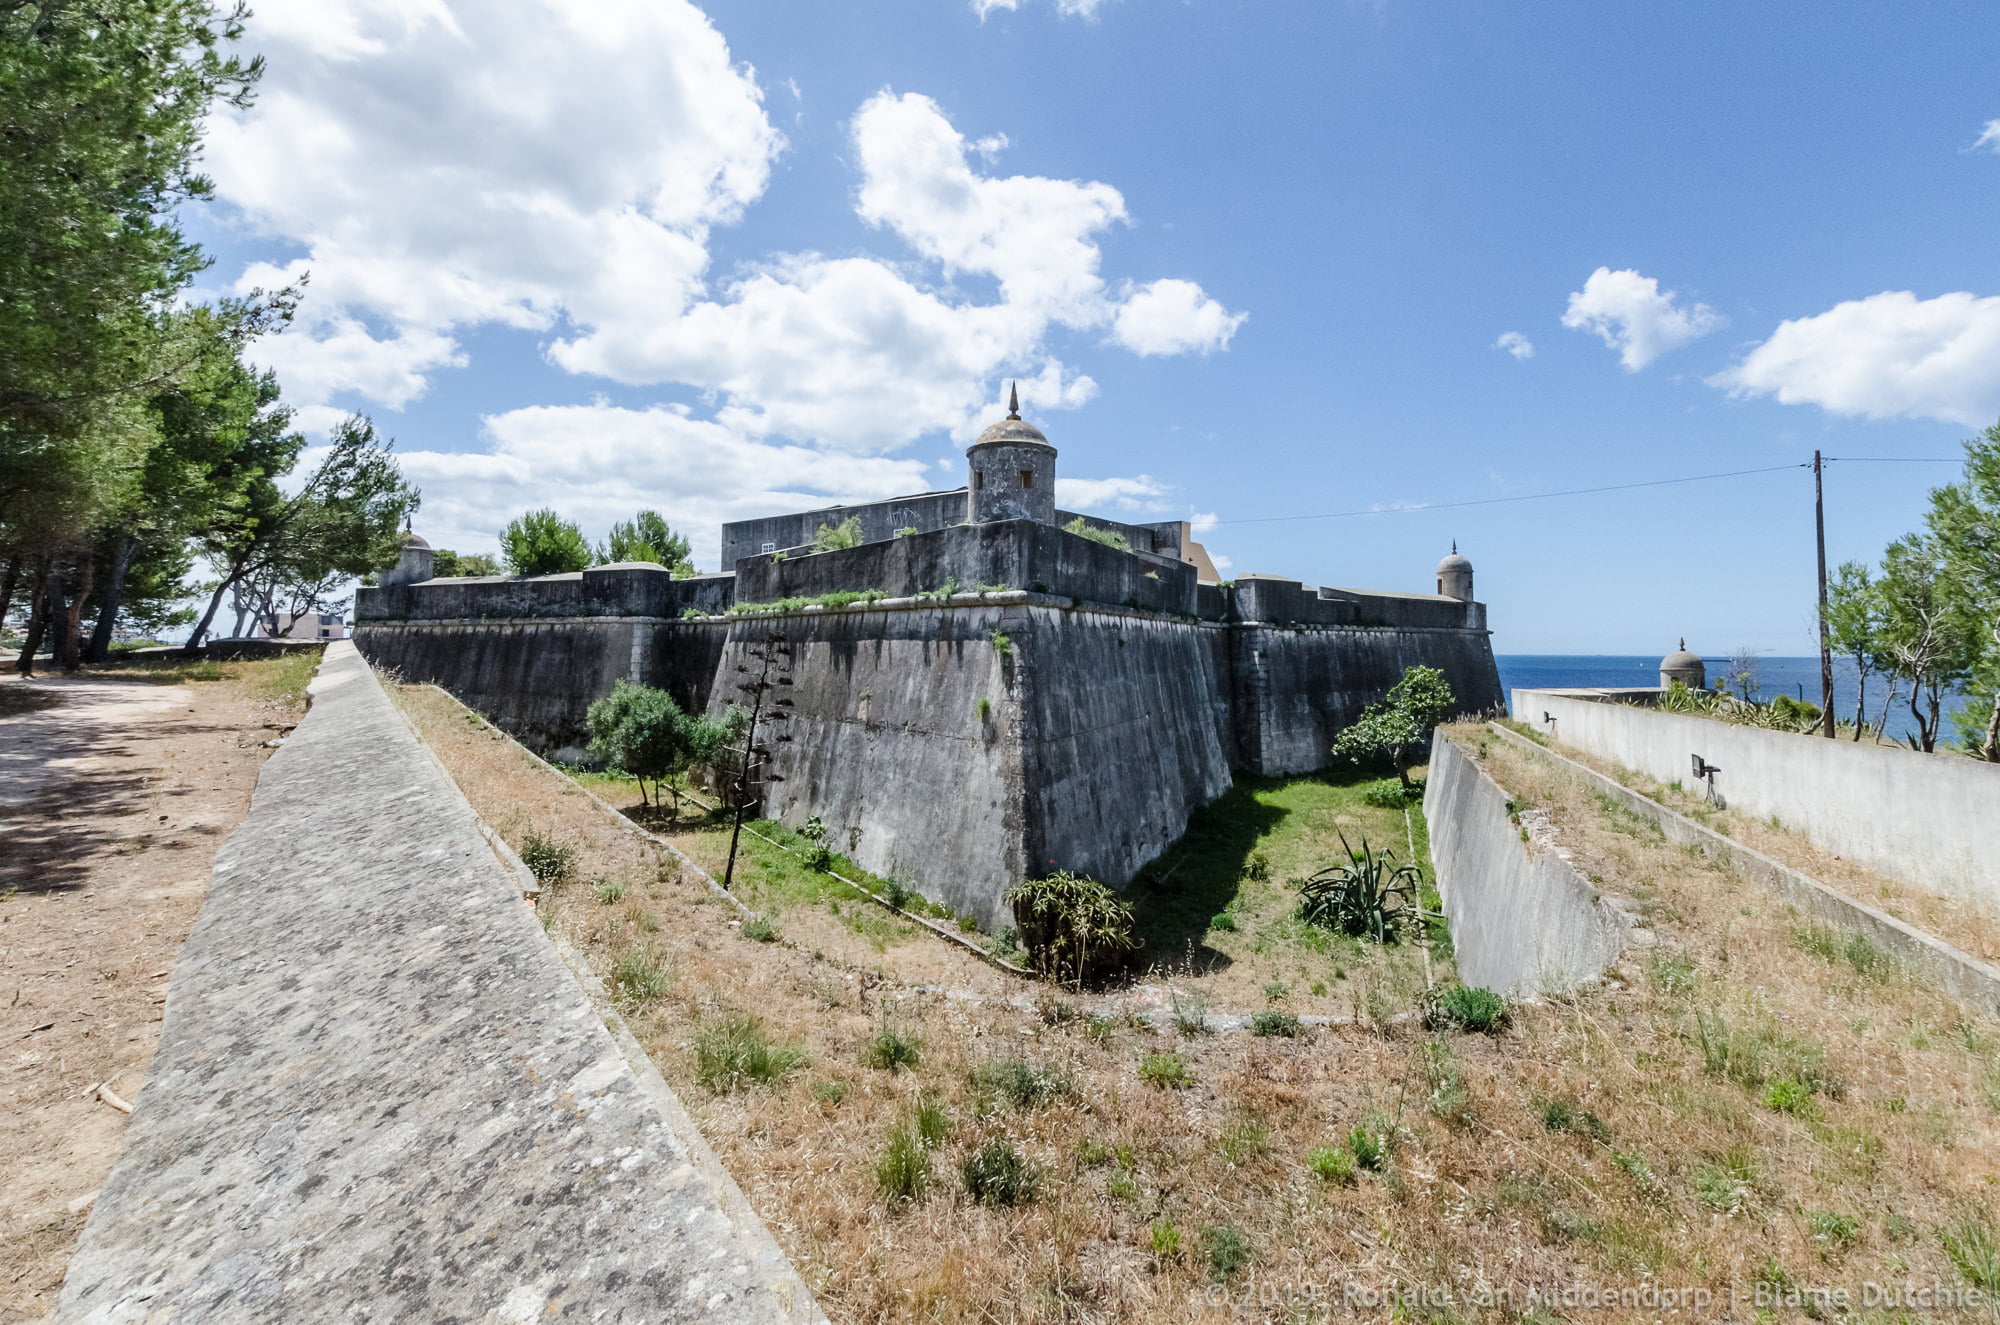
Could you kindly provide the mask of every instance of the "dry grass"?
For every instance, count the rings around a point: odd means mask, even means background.
[[[1894,880],[1819,847],[1776,822],[1714,807],[1697,791],[1658,782],[1648,776],[1558,742],[1561,754],[1609,777],[1730,838],[1890,914],[1988,962],[2000,963],[2000,918],[1984,913],[1967,900],[1945,896]]]
[[[1993,1204],[1997,1027],[1922,988],[1794,947],[1791,920],[1762,891],[1603,813],[1591,798],[1494,747],[1488,765],[1516,794],[1546,809],[1583,866],[1646,905],[1663,943],[1569,1001],[1522,1010],[1500,1036],[1343,1029],[1287,1036],[1184,1036],[1050,999],[1041,1011],[918,990],[909,970],[944,971],[933,983],[991,995],[1020,987],[932,939],[886,942],[880,950],[813,906],[788,910],[776,944],[739,939],[733,915],[589,802],[431,691],[402,699],[480,812],[510,836],[528,822],[577,846],[579,882],[546,895],[547,915],[605,971],[636,947],[669,974],[663,996],[631,1003],[630,1023],[835,1321],[1240,1320],[1212,1291],[1334,1295],[1331,1316],[1381,1317],[1337,1301],[1345,1284],[1450,1290],[1461,1302],[1431,1319],[1520,1319],[1528,1285],[1750,1286],[1781,1271],[1795,1283],[1959,1280],[1942,1237]],[[799,1048],[804,1059],[770,1084],[698,1085],[702,1034],[753,1010],[771,1044]],[[964,1164],[999,1139],[1033,1168],[1034,1200],[1013,1207],[977,1204],[965,1194]],[[922,1049],[897,1071],[866,1062],[886,1026]],[[1146,1085],[1143,1060],[1179,1054],[1191,1083]],[[1817,1061],[1821,1092],[1769,1091]],[[587,881],[599,875],[625,883],[624,896],[604,904]],[[1515,1292],[1512,1309],[1467,1305],[1477,1293]],[[885,1200],[885,1171],[918,1197]]]

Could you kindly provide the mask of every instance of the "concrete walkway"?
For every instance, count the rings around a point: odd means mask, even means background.
[[[262,772],[249,816],[221,850],[203,909],[173,975],[160,1046],[117,1165],[94,1209],[68,1273],[59,1321],[753,1321],[822,1319],[802,1284],[697,1136],[677,1137],[669,1120],[686,1117],[648,1064],[629,1061],[481,836],[471,808],[411,735],[350,643],[329,647],[306,719]]]

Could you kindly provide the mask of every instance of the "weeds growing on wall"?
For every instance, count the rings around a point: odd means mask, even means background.
[[[1064,531],[1122,552],[1127,552],[1131,550],[1125,537],[1116,531],[1091,524],[1082,516],[1077,516],[1063,526]]]
[[[864,541],[859,517],[851,517],[835,525],[822,524],[818,527],[811,544],[811,552],[816,554],[859,546]]]

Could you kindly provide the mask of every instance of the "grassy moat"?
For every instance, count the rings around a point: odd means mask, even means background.
[[[576,946],[616,993],[625,1017],[834,1321],[1237,1320],[1383,1319],[1366,1292],[1421,1291],[1395,1318],[1446,1322],[1584,1319],[1529,1294],[1607,1284],[1776,1300],[1759,1318],[1800,1319],[1805,1286],[1874,1283],[2000,1290],[2000,1023],[1904,976],[1885,956],[1810,925],[1757,887],[1674,845],[1471,727],[1458,732],[1520,804],[1545,811],[1581,870],[1639,906],[1660,942],[1628,951],[1599,984],[1514,1012],[1495,1034],[1423,1028],[1424,950],[1411,943],[1380,950],[1299,930],[1285,880],[1338,856],[1340,833],[1423,855],[1422,817],[1366,804],[1362,784],[1309,779],[1238,786],[1132,892],[1149,943],[1132,982],[1078,995],[1010,977],[750,838],[739,890],[770,927],[749,924],[659,849],[436,690],[404,688],[398,698],[479,811],[519,848],[531,834],[572,852],[568,875],[540,903],[545,925]],[[1156,1017],[1162,987],[1221,1011],[1325,1011],[1356,1020],[1290,1033],[1201,1034],[1190,1018]],[[662,826],[704,866],[726,846],[717,826],[693,821]],[[1927,1313],[1864,1310],[1857,1301],[1841,1320],[1913,1320]],[[1434,947],[1431,978],[1450,980],[1449,955]]]

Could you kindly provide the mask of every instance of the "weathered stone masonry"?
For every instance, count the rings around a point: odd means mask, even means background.
[[[848,856],[988,924],[1007,923],[1001,895],[1010,883],[1061,867],[1122,885],[1182,834],[1191,811],[1225,791],[1237,774],[1290,775],[1322,767],[1335,734],[1417,662],[1442,668],[1466,711],[1488,711],[1502,701],[1482,605],[1470,600],[1470,565],[1451,577],[1452,596],[1316,589],[1276,576],[1245,576],[1232,585],[1200,582],[1207,557],[1180,532],[1127,552],[1064,531],[1044,494],[1053,482],[1053,449],[1027,463],[1041,435],[1015,418],[990,430],[969,454],[996,481],[1022,484],[1024,500],[971,502],[966,493],[927,495],[959,502],[965,521],[816,555],[793,549],[739,556],[733,574],[674,581],[663,568],[634,564],[529,580],[431,580],[363,590],[356,599],[356,643],[378,665],[446,688],[542,753],[581,758],[586,707],[623,677],[669,689],[684,706],[719,713],[735,699],[749,651],[777,631],[791,648],[789,740],[770,744],[764,811],[791,824],[818,814]],[[887,596],[839,607],[796,606],[799,601],[859,589]],[[727,616],[729,605],[788,601],[791,607]],[[877,525],[902,516],[859,507]],[[724,543],[751,541],[732,525]]]

